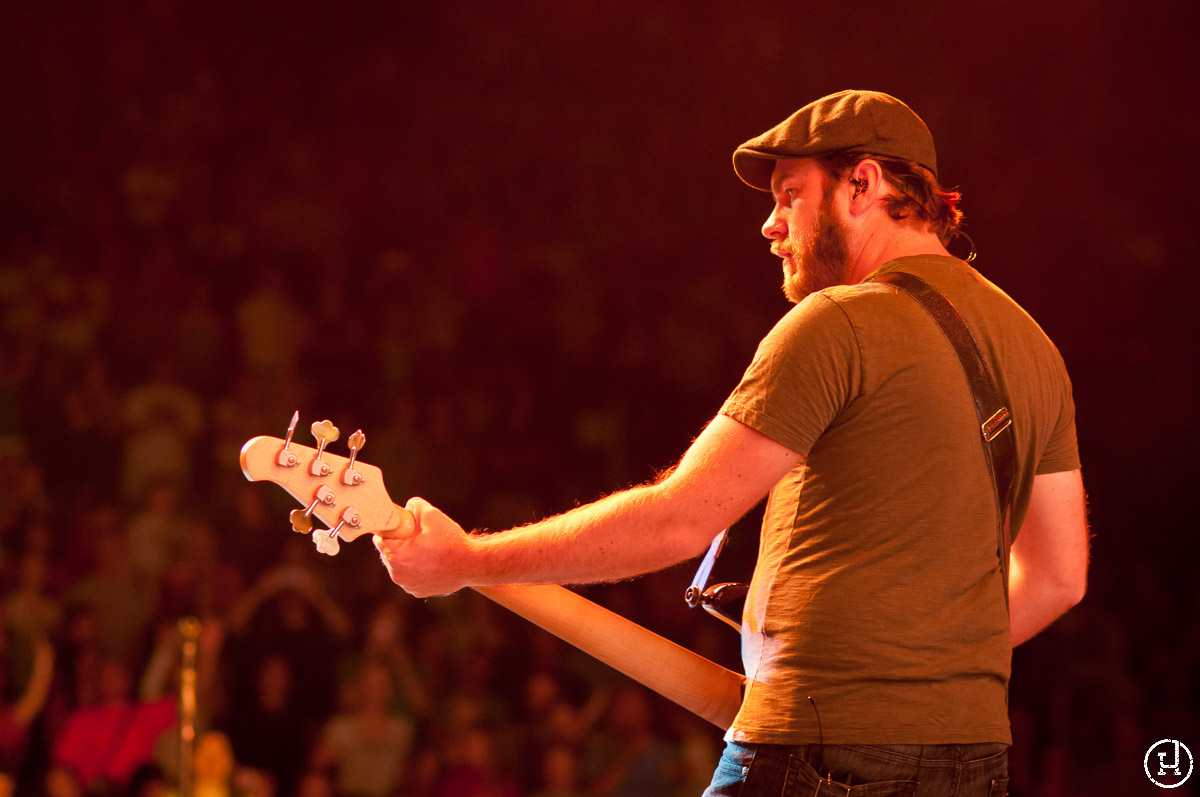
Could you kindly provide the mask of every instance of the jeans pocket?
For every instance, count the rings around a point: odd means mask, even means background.
[[[753,748],[735,743],[729,742],[719,759],[710,785],[702,797],[738,797],[742,792],[750,766],[753,762],[755,757]]]
[[[1008,779],[994,779],[991,784],[991,787],[989,791],[989,797],[1008,797]]]
[[[788,769],[782,797],[912,797],[918,784],[916,780],[895,780],[848,784],[826,777],[822,777],[809,762],[798,756],[792,755],[789,760]]]

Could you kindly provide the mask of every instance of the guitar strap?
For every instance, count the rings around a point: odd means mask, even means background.
[[[965,322],[949,300],[921,278],[902,272],[892,272],[875,277],[872,281],[889,284],[914,299],[935,321],[953,348],[959,360],[971,392],[980,429],[982,447],[992,481],[997,510],[997,552],[1000,562],[1006,605],[1008,601],[1010,533],[1009,516],[1016,463],[1015,442],[1011,415],[989,371],[976,342]]]

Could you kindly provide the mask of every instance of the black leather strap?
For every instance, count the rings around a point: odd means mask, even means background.
[[[1000,561],[1006,604],[1008,600],[1010,534],[1009,515],[1016,464],[1015,442],[1011,414],[982,357],[977,344],[965,322],[951,303],[939,292],[919,277],[904,272],[891,272],[876,277],[871,281],[889,284],[907,294],[919,303],[935,321],[953,347],[960,361],[972,395],[980,428],[982,447],[992,480],[997,509],[997,553]]]

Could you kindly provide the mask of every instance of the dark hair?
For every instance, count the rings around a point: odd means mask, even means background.
[[[841,151],[817,157],[818,163],[828,176],[836,180],[844,178],[857,163],[868,158],[880,163],[885,181],[896,191],[885,198],[888,215],[896,221],[914,217],[927,223],[943,243],[947,244],[957,233],[962,223],[963,214],[958,205],[961,199],[960,191],[943,189],[934,174],[927,168],[911,161],[890,157],[854,152]]]

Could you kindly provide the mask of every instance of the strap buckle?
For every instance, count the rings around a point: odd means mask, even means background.
[[[1002,432],[1010,426],[1012,422],[1011,415],[1007,407],[1002,406],[989,418],[981,425],[981,431],[986,442],[990,443]]]

